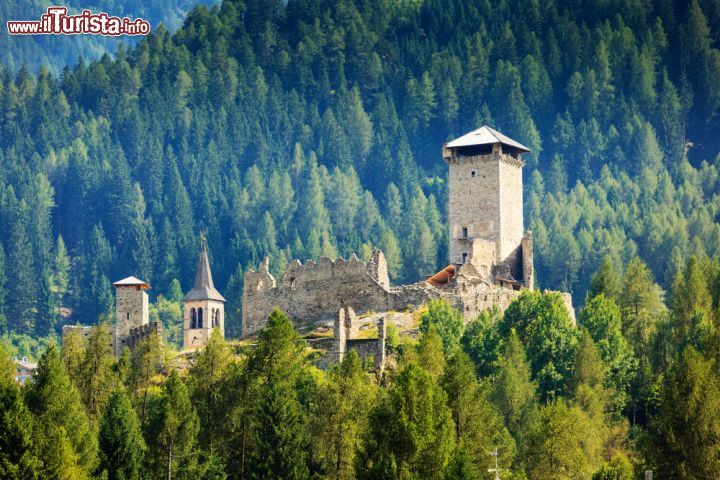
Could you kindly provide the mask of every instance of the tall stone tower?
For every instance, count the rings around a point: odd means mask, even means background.
[[[112,284],[116,290],[116,319],[114,327],[113,338],[114,352],[117,357],[121,354],[125,347],[132,349],[134,345],[132,337],[134,329],[145,326],[149,324],[149,307],[148,294],[145,292],[151,287],[148,283],[135,277],[131,276]]]
[[[525,234],[523,226],[523,193],[522,170],[524,164],[521,155],[530,149],[486,125],[450,142],[443,147],[443,157],[449,166],[448,182],[449,196],[449,250],[451,263],[460,266],[470,263],[482,277],[493,283],[519,288],[524,287],[533,288],[532,271],[532,238],[530,233]]]
[[[224,308],[225,298],[215,289],[207,255],[204,235],[201,239],[201,251],[198,260],[194,285],[184,298],[184,348],[205,346],[213,329],[218,328],[224,336]]]

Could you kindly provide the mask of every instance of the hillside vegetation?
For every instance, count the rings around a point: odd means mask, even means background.
[[[441,143],[487,122],[532,148],[525,170],[526,223],[535,233],[538,282],[543,287],[568,289],[581,304],[591,274],[607,254],[618,270],[638,254],[666,290],[691,253],[700,258],[719,254],[718,111],[720,104],[720,6],[712,1],[558,1],[545,5],[530,0],[486,1],[295,0],[284,2],[226,0],[218,8],[196,7],[173,36],[161,27],[135,48],[66,71],[60,79],[3,68],[0,79],[0,222],[2,226],[0,303],[3,329],[45,335],[67,321],[93,322],[113,309],[110,282],[132,274],[151,282],[154,293],[169,297],[190,286],[201,230],[207,233],[216,281],[229,301],[227,323],[231,334],[238,333],[242,272],[270,254],[275,275],[280,274],[289,259],[357,254],[366,258],[374,246],[385,250],[393,281],[417,281],[446,263],[446,167],[440,157]],[[58,316],[59,305],[71,308],[71,318]]]

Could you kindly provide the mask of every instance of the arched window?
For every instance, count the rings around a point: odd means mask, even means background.
[[[200,306],[200,308],[198,308],[198,324],[197,328],[203,328],[203,310]]]
[[[197,327],[197,317],[195,308],[191,308],[190,316],[191,316],[190,328],[192,329],[196,329]]]
[[[216,326],[216,309],[214,308],[212,309],[211,318],[211,328],[213,328],[213,330]]]

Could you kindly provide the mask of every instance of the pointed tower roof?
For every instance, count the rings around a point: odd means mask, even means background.
[[[213,300],[225,302],[225,298],[215,289],[210,268],[207,254],[205,237],[201,235],[201,250],[197,265],[195,281],[193,288],[184,296],[184,301]]]
[[[481,128],[470,132],[452,141],[445,145],[446,148],[455,148],[472,146],[485,145],[500,143],[508,146],[513,147],[525,152],[530,152],[529,148],[484,124]]]

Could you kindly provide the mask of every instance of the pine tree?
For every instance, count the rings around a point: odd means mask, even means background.
[[[492,399],[503,417],[507,428],[512,435],[518,442],[519,460],[524,458],[528,448],[524,433],[529,432],[537,420],[536,393],[536,385],[531,381],[530,368],[523,347],[514,330],[508,340],[502,357],[499,362],[499,371],[492,394]]]
[[[151,475],[156,478],[164,478],[168,480],[195,478],[194,473],[197,460],[196,440],[199,428],[199,422],[187,388],[179,376],[176,370],[171,370],[170,375],[163,385],[160,395],[152,400],[148,409],[148,420],[144,430],[150,453],[148,458]]]
[[[102,324],[91,329],[79,368],[80,368],[81,381],[79,389],[84,404],[90,417],[94,419],[99,419],[110,394],[119,382],[114,370],[115,363],[112,351],[112,337],[108,325]]]
[[[386,396],[382,397],[370,413],[369,428],[363,439],[356,464],[356,474],[359,479],[393,478],[414,479],[442,479],[454,446],[454,426],[451,413],[447,406],[445,393],[435,382],[431,376],[414,363],[410,363],[401,370]]]
[[[199,441],[211,450],[215,448],[217,443],[222,441],[221,434],[225,417],[224,404],[225,400],[221,393],[222,383],[226,372],[232,361],[230,348],[219,330],[215,329],[211,334],[204,349],[198,355],[196,360],[190,369],[188,382],[192,398],[199,417],[201,429],[199,435]]]
[[[306,419],[295,389],[295,384],[300,373],[302,344],[287,317],[278,310],[274,310],[269,317],[267,325],[259,334],[259,342],[249,361],[249,370],[260,382],[256,393],[253,413],[255,425],[252,433],[256,449],[250,466],[255,477],[280,480],[287,478],[303,479],[309,476],[308,468],[306,464],[308,440],[306,429]]]
[[[482,472],[491,466],[488,452],[497,448],[502,452],[501,461],[506,465],[512,463],[515,451],[515,443],[506,428],[502,417],[497,409],[491,402],[486,391],[480,387],[475,377],[474,367],[468,356],[463,351],[456,351],[448,360],[444,373],[440,380],[440,384],[448,396],[448,405],[452,413],[455,429],[456,450],[461,451],[476,471]]]
[[[86,415],[78,392],[71,382],[65,370],[56,346],[50,345],[40,359],[37,370],[25,394],[26,404],[35,417],[33,433],[37,455],[50,461],[44,463],[42,477],[64,476],[66,471],[72,471],[84,478],[90,475],[97,465],[97,439]]]
[[[138,418],[127,393],[120,388],[111,394],[104,409],[99,431],[100,462],[97,470],[103,475],[107,475],[108,480],[139,480],[141,476],[141,467],[146,448],[142,435]]]
[[[327,384],[321,388],[317,403],[313,406],[311,432],[312,430],[312,455],[322,463],[324,470],[329,478],[348,479],[354,478],[353,468],[355,453],[359,445],[360,435],[367,423],[367,413],[375,399],[376,389],[371,383],[368,375],[363,371],[360,359],[355,351],[351,349],[340,364],[331,369]]]
[[[438,378],[443,372],[446,360],[443,348],[443,341],[434,324],[431,324],[423,334],[417,347],[417,360],[419,365],[434,378]]]
[[[602,360],[608,368],[607,382],[606,386],[611,388],[616,408],[622,411],[628,399],[630,384],[638,369],[638,362],[630,345],[622,333],[622,322],[620,310],[613,300],[607,298],[601,293],[592,298],[580,312],[579,321],[589,334],[599,350]]]
[[[20,389],[12,376],[3,374],[0,378],[0,477],[10,480],[31,479],[38,479],[41,465],[42,465],[33,448],[33,418],[24,403]],[[0,371],[10,370],[14,373],[15,368],[9,354],[4,347],[0,344]]]
[[[607,299],[615,299],[619,293],[620,284],[620,280],[614,266],[612,258],[608,255],[605,255],[598,270],[591,278],[587,293],[588,300],[602,293]]]
[[[673,368],[663,389],[660,414],[652,421],[650,430],[654,449],[650,451],[659,474],[669,478],[687,479],[711,476],[720,468],[720,386],[716,373],[716,362],[712,359],[706,359],[690,345],[682,353],[680,360]]]

